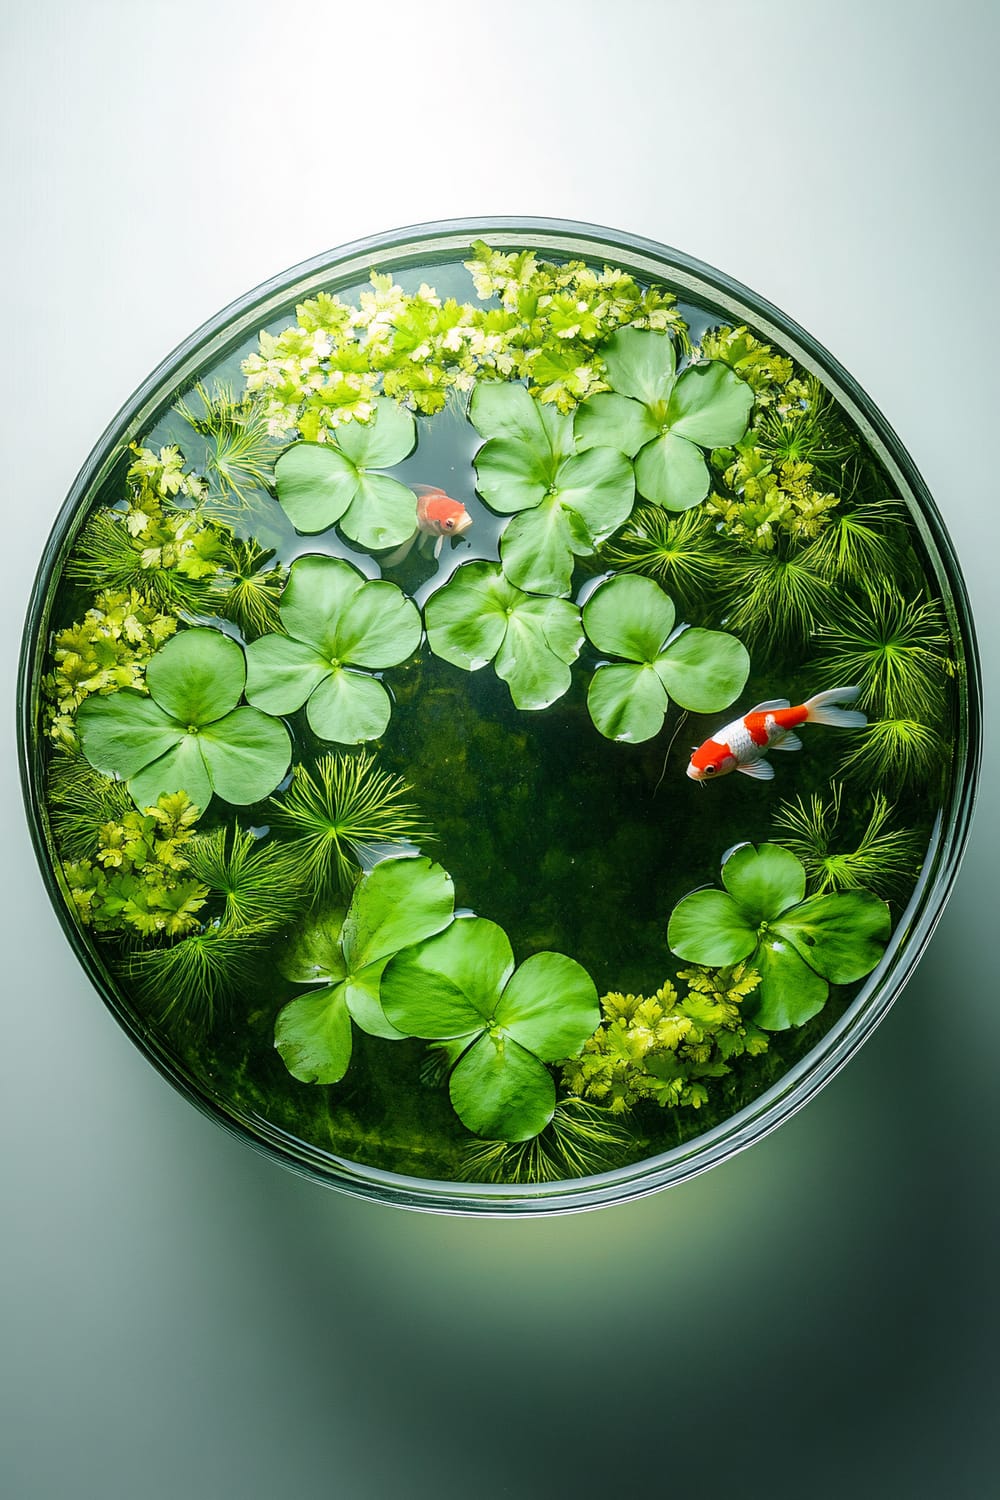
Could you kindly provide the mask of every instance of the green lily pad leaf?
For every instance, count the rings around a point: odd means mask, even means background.
[[[669,333],[621,327],[600,350],[606,366],[606,377],[613,390],[624,396],[634,398],[648,405],[666,400],[674,384],[676,363],[674,346]]]
[[[891,930],[890,912],[885,902],[865,891],[847,891],[812,897],[787,914],[773,926],[775,931],[790,942],[808,965],[829,981],[839,984],[851,983],[867,975],[880,961]]]
[[[827,982],[805,963],[791,944],[779,936],[771,936],[758,946],[752,961],[753,966],[761,976],[761,983],[748,1004],[748,1012],[757,1025],[766,1030],[777,1031],[803,1025],[824,1007],[829,994]]]
[[[91,765],[106,775],[128,779],[176,746],[183,736],[184,728],[149,697],[130,689],[103,696],[91,695],[81,705],[77,714],[77,723],[83,754]]]
[[[431,1039],[458,1037],[480,1031],[491,1016],[515,965],[509,941],[502,929],[484,918],[461,918],[425,942],[396,954],[389,962],[382,977],[381,1002],[388,1021],[406,1034]]]
[[[425,605],[425,620],[429,645],[435,655],[467,671],[479,670],[495,657],[506,633],[509,610],[524,596],[510,584],[496,565],[486,561],[475,561],[460,566],[446,585],[431,596]]]
[[[388,959],[382,958],[349,977],[345,984],[345,1000],[350,1014],[359,1027],[368,1034],[391,1040],[401,1040],[405,1034],[399,1031],[388,1022],[381,1005],[380,994],[381,977]]]
[[[734,899],[728,893],[712,888],[696,891],[683,898],[673,909],[668,924],[667,939],[670,950],[685,961],[713,966],[726,966],[741,962],[753,952],[758,942],[757,927],[747,919]]]
[[[542,504],[515,517],[504,531],[500,543],[503,570],[512,583],[526,592],[559,595],[567,593],[571,585],[575,555],[592,551],[588,541],[581,543],[580,533],[574,529],[570,516],[555,496],[548,496]]]
[[[753,403],[753,390],[723,362],[714,361],[689,367],[678,379],[670,395],[666,419],[673,433],[709,449],[736,444],[745,432]]]
[[[274,790],[287,771],[291,760],[291,742],[287,731],[280,721],[253,707],[241,706],[216,723],[206,725],[198,735],[201,752],[215,790],[225,800],[236,805],[246,805],[256,802]]]
[[[693,627],[684,630],[670,643],[656,661],[655,669],[671,698],[683,708],[696,713],[712,713],[726,707],[736,699],[745,685],[750,672],[750,659],[747,650],[737,638],[727,633]]]
[[[373,400],[373,416],[367,421],[351,420],[336,429],[336,445],[358,469],[387,468],[403,461],[416,445],[416,423],[411,413],[391,399],[380,397]]]
[[[639,493],[647,499],[674,511],[689,509],[704,499],[708,492],[710,483],[709,471],[699,448],[682,436],[669,430],[643,447],[635,458],[635,482]]]
[[[533,955],[518,967],[505,988],[494,1017],[509,1035],[543,1061],[553,1062],[575,1054],[600,1025],[601,1015],[596,986],[587,971],[576,961],[560,953],[542,952]]]
[[[348,1070],[352,1051],[351,1019],[347,1009],[343,985],[335,985],[292,1000],[279,1012],[275,1025],[275,1045],[290,1074],[306,1084],[329,1084],[338,1082]]]
[[[383,685],[375,677],[338,666],[314,690],[306,705],[306,717],[313,732],[321,738],[344,744],[358,744],[383,735],[391,716],[391,701]]]
[[[404,484],[387,475],[363,473],[359,475],[355,497],[341,519],[341,529],[346,536],[368,550],[377,550],[398,545],[410,538],[417,526],[417,503],[415,493]]]
[[[605,540],[628,518],[634,504],[635,488],[632,467],[622,452],[604,447],[592,447],[588,451],[568,457],[560,464],[556,477],[556,494],[560,504],[580,517],[584,524],[588,541],[593,546]]]
[[[323,531],[337,522],[354,500],[358,486],[357,469],[348,457],[332,444],[297,442],[285,450],[275,463],[274,478],[279,502],[295,529],[303,534]]]
[[[128,781],[128,790],[137,806],[144,809],[155,805],[160,796],[183,790],[191,802],[204,811],[210,803],[213,793],[212,782],[200,749],[199,737],[185,734],[172,749],[135,773]]]
[[[456,1112],[468,1129],[487,1138],[514,1141],[531,1139],[551,1121],[555,1107],[555,1086],[551,1075],[541,1062],[510,1037],[500,1034],[485,1034],[462,1056],[449,1078],[449,1093]]]
[[[236,641],[216,629],[199,627],[180,631],[165,643],[149,660],[146,675],[146,684],[150,694],[162,709],[185,725],[206,725],[228,714],[241,699],[245,683],[246,667],[243,651]]]
[[[425,857],[389,859],[379,862],[361,879],[355,891],[343,929],[342,944],[347,965],[355,972],[402,949],[421,942],[445,928],[454,918],[454,887],[450,875],[439,865]]]
[[[336,652],[339,657],[355,665],[371,669],[384,669],[405,661],[419,645],[422,630],[419,612],[411,599],[402,594],[397,586],[388,581],[371,581],[352,596],[350,608],[338,622],[336,633]]]
[[[552,481],[553,467],[548,449],[540,451],[510,439],[499,438],[488,440],[473,458],[477,476],[476,487],[479,493],[495,511],[505,514],[531,509],[540,503]]]
[[[469,407],[469,419],[481,435],[488,439],[511,439],[543,454],[549,445],[538,406],[524,386],[516,383],[479,381],[474,387]]]
[[[552,455],[554,467],[558,467],[563,459],[575,453],[574,425],[572,415],[560,412],[554,403],[538,401],[537,405],[539,415]]]
[[[246,646],[247,670],[247,697],[253,705],[270,714],[287,714],[299,709],[315,688],[330,673],[330,662],[312,646],[286,636],[269,633]]]
[[[523,710],[539,710],[549,706],[567,691],[571,682],[570,662],[576,659],[583,640],[577,608],[566,600],[557,598],[528,598],[509,616],[506,633],[496,656],[496,675],[508,683],[515,706]]]
[[[598,649],[639,662],[652,662],[657,658],[674,626],[675,609],[672,601],[653,580],[635,575],[621,575],[604,582],[590,595],[582,611],[583,625],[589,638]]]
[[[594,447],[607,447],[633,458],[642,447],[659,435],[659,428],[646,405],[613,392],[600,392],[582,403],[577,410],[574,429],[577,449],[580,453]]]
[[[798,858],[788,850],[777,844],[763,843],[758,847],[748,844],[740,846],[724,862],[722,868],[723,883],[748,920],[756,923],[773,920],[804,899],[807,873]]]
[[[294,562],[280,600],[279,611],[283,627],[289,636],[314,647],[320,655],[329,658],[339,655],[339,633],[356,596],[366,585],[366,579],[346,560],[309,553]]]
[[[596,670],[588,690],[588,708],[594,724],[606,738],[632,743],[640,743],[656,736],[662,727],[668,703],[667,695],[654,669],[646,664],[623,663],[603,665]]]
[[[341,951],[340,936],[345,913],[337,908],[329,908],[318,915],[307,919],[296,931],[278,957],[278,968],[283,977],[295,983],[313,983],[325,979],[339,981],[345,977],[347,971]]]

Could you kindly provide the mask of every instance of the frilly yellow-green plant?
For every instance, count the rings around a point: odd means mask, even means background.
[[[755,1055],[767,1050],[768,1037],[742,1015],[741,1004],[759,985],[759,975],[743,965],[717,970],[696,966],[679,971],[677,977],[688,985],[683,1000],[669,979],[651,997],[613,992],[601,997],[602,1025],[584,1045],[582,1053],[562,1064],[562,1081],[568,1093],[604,1105],[614,1114],[622,1114],[645,1100],[663,1107],[700,1107],[708,1101],[708,1082],[729,1073],[729,1061],[745,1053]]]

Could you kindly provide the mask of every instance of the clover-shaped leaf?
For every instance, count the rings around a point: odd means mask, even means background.
[[[396,1040],[405,1034],[387,1020],[379,998],[381,976],[391,954],[438,933],[454,919],[454,889],[450,876],[439,866],[424,857],[385,860],[375,865],[359,882],[347,912],[332,909],[309,918],[292,939],[278,963],[283,976],[297,983],[322,983],[322,987],[287,1003],[280,1011],[275,1024],[275,1045],[291,1074],[302,1082],[330,1084],[339,1081],[346,1072],[352,1055],[352,1020],[368,1034]]]
[[[851,983],[869,973],[881,959],[890,929],[890,914],[885,902],[859,889],[803,899],[807,882],[803,865],[789,850],[768,843],[739,846],[722,864],[722,880],[727,890],[703,889],[684,897],[673,910],[668,925],[668,944],[673,952],[686,961],[721,966],[744,962],[762,976],[749,1012],[759,1026],[769,1031],[802,1025],[824,1007],[831,983]]]
[[[623,574],[608,580],[598,587],[583,606],[582,619],[586,634],[598,649],[626,660],[597,667],[588,692],[588,706],[595,726],[608,738],[636,743],[652,738],[661,728],[670,698],[691,712],[715,712],[733,702],[745,684],[751,664],[744,645],[728,633],[688,627],[674,633],[675,613],[673,602],[652,579]]]
[[[420,615],[415,606],[392,582],[368,580],[343,559],[308,554],[294,561],[277,610],[286,634],[268,634],[247,646],[247,696],[250,702],[269,713],[291,713],[304,704],[311,729],[321,738],[353,745],[382,735],[391,717],[391,702],[383,685],[368,672],[399,664],[413,653],[421,637]]]
[[[498,565],[481,560],[460,565],[446,585],[430,597],[424,607],[428,642],[434,654],[467,671],[476,671],[494,659],[497,675],[508,684],[514,704],[519,709],[544,709],[567,691],[571,680],[570,664],[577,658],[584,639],[578,607],[563,598],[531,595],[512,585]]]
[[[153,806],[160,795],[182,791],[203,812],[215,794],[236,805],[252,804],[274,790],[286,772],[291,758],[291,743],[284,725],[256,707],[239,706],[247,674],[243,650],[234,640],[214,629],[199,627],[180,631],[151,657],[145,673],[149,697],[129,689],[86,699],[78,713],[81,747],[87,760],[105,774],[124,779],[138,807]]]
[[[336,438],[324,443],[297,442],[284,451],[275,465],[274,475],[279,502],[298,531],[308,533],[320,532],[339,522],[345,535],[366,549],[380,549],[404,543],[416,529],[416,496],[407,486],[385,474],[374,472],[398,464],[412,451],[417,437],[413,416],[392,400],[380,397],[373,402],[375,413],[368,422],[351,421],[336,429]]]
[[[676,376],[674,346],[667,333],[625,327],[617,331],[602,350],[611,391],[596,394],[583,403],[576,414],[575,433],[578,451],[615,443],[635,461],[635,483],[641,495],[672,510],[687,510],[707,495],[711,478],[701,450],[730,445],[738,441],[745,431],[753,402],[753,390],[726,365],[718,361],[692,365]]]
[[[634,499],[634,482],[630,466],[617,440],[605,446],[590,444],[587,453],[577,453],[571,418],[536,400],[519,384],[496,385],[484,382],[477,385],[470,403],[469,418],[487,440],[475,455],[478,491],[495,511],[514,516],[501,537],[500,550],[504,573],[519,589],[540,594],[565,594],[570,589],[575,557],[590,555],[630,514]]]
[[[458,1115],[470,1130],[490,1138],[514,1141],[532,1138],[551,1121],[555,1105],[554,1079],[544,1064],[576,1053],[601,1022],[596,987],[582,966],[564,955],[550,952],[533,954],[516,970],[510,943],[502,929],[484,918],[459,918],[436,936],[391,958],[382,975],[381,1001],[389,1022],[406,1034],[431,1039],[460,1040],[464,1045],[449,1078],[450,1097]]]

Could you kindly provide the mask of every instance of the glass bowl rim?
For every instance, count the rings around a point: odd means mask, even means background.
[[[71,486],[46,542],[33,583],[20,648],[17,690],[17,744],[22,791],[31,838],[46,889],[70,945],[104,1002],[145,1057],[195,1107],[261,1154],[322,1185],[396,1206],[475,1216],[550,1215],[628,1201],[688,1179],[762,1139],[812,1098],[863,1044],[904,988],[947,902],[968,841],[982,755],[982,691],[980,662],[971,608],[960,565],[936,505],[902,442],[873,401],[833,356],[797,323],[754,291],[685,252],[630,233],[582,222],[538,217],[481,217],[415,224],[356,240],[298,263],[240,296],[188,335],[141,383],[102,433]],[[152,410],[200,365],[209,348],[233,330],[338,278],[341,285],[380,258],[395,273],[409,260],[416,266],[454,258],[483,236],[497,249],[523,248],[599,261],[605,256],[651,277],[666,275],[683,298],[685,288],[701,301],[781,340],[781,348],[825,380],[883,460],[901,479],[949,612],[951,629],[963,655],[963,690],[959,694],[959,731],[949,805],[938,814],[923,872],[893,937],[897,940],[836,1024],[775,1084],[722,1123],[667,1152],[591,1177],[541,1184],[490,1184],[416,1178],[366,1166],[315,1148],[262,1119],[242,1119],[198,1086],[145,1024],[122,1004],[113,980],[77,926],[65,901],[46,833],[41,794],[41,746],[35,735],[41,662],[46,648],[48,587],[64,558],[102,468],[146,427]]]

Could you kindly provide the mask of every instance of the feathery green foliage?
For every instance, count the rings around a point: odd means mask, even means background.
[[[300,907],[303,881],[296,858],[288,848],[274,841],[261,840],[251,831],[234,824],[229,830],[223,825],[209,833],[197,833],[185,850],[191,871],[213,895],[222,899],[221,923],[226,930],[244,933],[266,933],[284,926]]]
[[[198,926],[208,890],[192,877],[185,853],[199,812],[183,792],[163,796],[143,813],[133,808],[98,828],[96,842],[87,856],[64,862],[63,871],[75,911],[82,924],[102,933],[177,936]],[[82,840],[83,824],[72,831]]]
[[[415,804],[402,800],[412,787],[403,778],[375,769],[375,756],[364,751],[356,755],[332,753],[321,756],[315,763],[315,776],[304,764],[295,766],[291,785],[285,793],[272,799],[275,824],[291,834],[291,847],[313,892],[314,903],[338,889],[345,894],[351,891],[363,863],[382,846],[404,846],[432,836]]]
[[[858,733],[855,742],[856,748],[841,761],[840,774],[866,782],[890,782],[895,786],[917,782],[926,782],[946,765],[947,746],[937,729],[924,721],[902,717],[877,720]]]
[[[252,396],[235,396],[232,384],[216,384],[211,392],[200,381],[194,388],[202,408],[196,412],[186,401],[178,401],[176,410],[200,436],[206,439],[207,453],[206,466],[209,476],[217,482],[219,495],[243,510],[249,505],[254,490],[265,490],[272,482],[274,460],[281,447],[280,440],[271,435],[263,401]]]
[[[186,1023],[201,1029],[212,1025],[223,1003],[252,981],[262,945],[261,937],[215,923],[170,946],[137,950],[126,959],[124,969],[145,999],[156,1006],[161,1020],[179,1017]]]
[[[863,607],[855,605],[819,627],[817,670],[822,684],[855,683],[861,688],[860,706],[891,719],[933,719],[940,713],[949,661],[949,639],[938,602],[921,598],[907,599],[893,588],[871,594]]]
[[[606,1109],[574,1096],[557,1101],[552,1119],[541,1133],[529,1140],[519,1142],[471,1140],[463,1152],[463,1170],[468,1179],[498,1183],[543,1183],[591,1175],[612,1169],[636,1146],[634,1132],[616,1121]]]
[[[234,537],[224,537],[220,553],[220,569],[210,583],[210,597],[220,614],[237,625],[246,641],[254,640],[268,633],[282,630],[278,606],[288,573],[280,564],[268,565],[274,554],[260,546],[254,539],[244,541]]]
[[[870,815],[853,849],[835,848],[843,811],[843,783],[833,782],[829,800],[814,793],[807,802],[802,796],[783,802],[774,814],[774,825],[786,835],[779,840],[800,860],[806,870],[809,894],[865,888],[884,898],[900,891],[918,872],[921,850],[920,841],[911,829],[888,827],[893,808],[882,791],[874,792]]]
[[[717,589],[724,564],[717,541],[714,523],[706,507],[701,506],[679,513],[672,513],[657,505],[639,505],[619,535],[601,549],[601,559],[617,571],[641,573],[656,580],[688,612],[702,613],[708,596]]]
[[[87,859],[99,848],[101,830],[106,823],[121,823],[124,815],[135,811],[131,796],[125,784],[105,776],[90,765],[83,757],[60,753],[53,757],[47,772],[47,797],[53,834],[61,859],[71,861]]]
[[[762,411],[754,429],[755,446],[775,465],[807,465],[823,485],[839,488],[844,463],[854,451],[855,443],[829,393],[814,375],[805,377],[802,398],[790,404],[773,405]]]
[[[725,578],[732,604],[722,622],[725,627],[750,643],[774,643],[801,644],[817,631],[829,611],[829,587],[805,548],[786,557],[775,551],[754,552],[729,560]]]
[[[699,965],[680,971],[677,978],[687,981],[687,994],[682,999],[669,979],[650,997],[609,993],[601,998],[602,1025],[585,1044],[582,1053],[562,1064],[563,1084],[571,1094],[598,1102],[618,1116],[645,1100],[663,1107],[701,1107],[709,1098],[707,1083],[730,1072],[729,1061],[745,1053],[755,1055],[767,1050],[768,1036],[741,1015],[741,1003],[758,988],[759,975],[743,964],[715,970]]]
[[[890,579],[899,567],[899,525],[904,515],[901,501],[867,501],[851,509],[842,508],[829,517],[828,523],[809,549],[811,560],[823,575],[833,581],[858,587],[877,586],[878,579]]]

